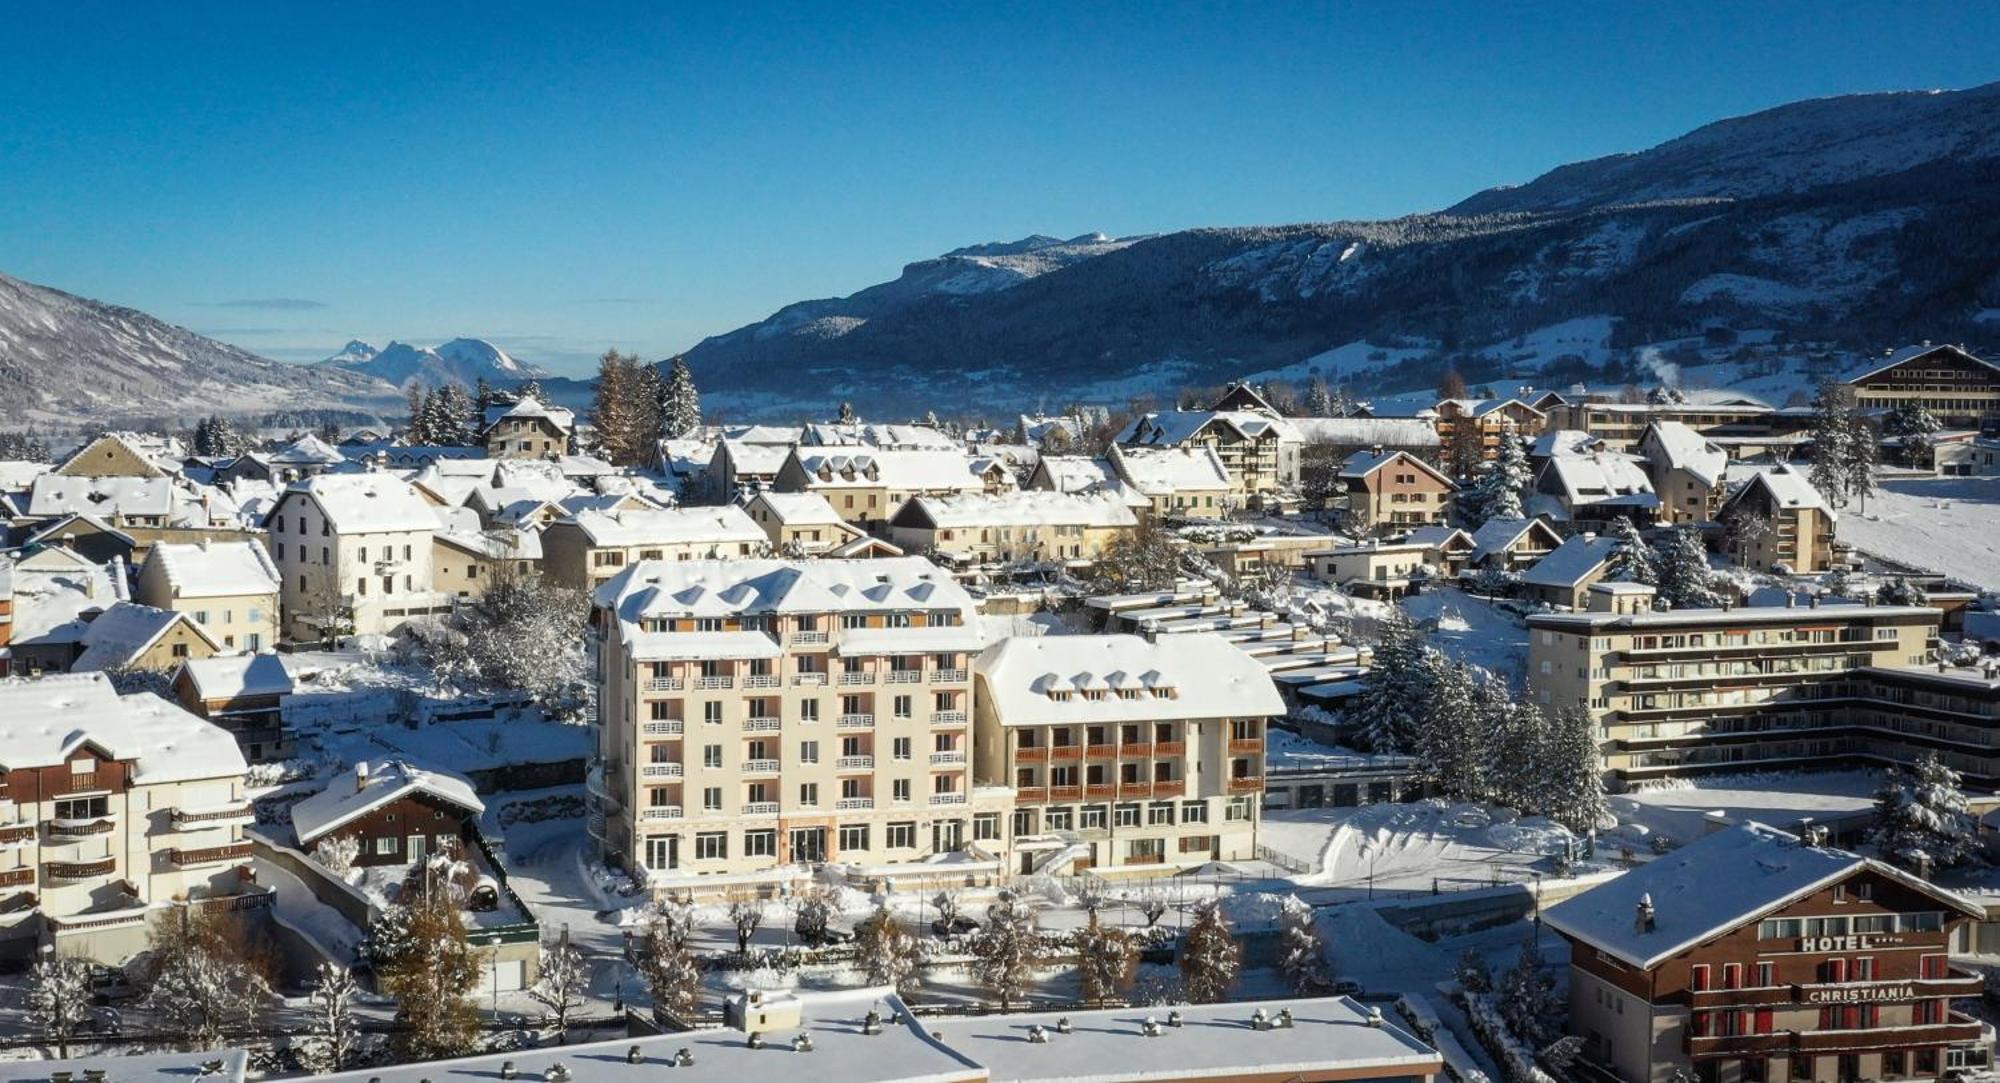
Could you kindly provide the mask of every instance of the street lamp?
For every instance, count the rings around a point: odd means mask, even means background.
[[[498,993],[498,953],[502,938],[496,933],[489,937],[486,943],[490,953],[492,1013],[496,1024],[499,1022]]]
[[[625,968],[631,962],[633,934],[629,928],[622,931],[623,945],[623,952],[614,975],[615,985],[615,1011],[622,1019],[626,1010],[623,994],[623,987]]]

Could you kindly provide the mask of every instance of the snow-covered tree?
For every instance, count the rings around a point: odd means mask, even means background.
[[[639,358],[610,349],[600,358],[598,379],[592,412],[592,422],[599,453],[616,466],[640,465],[649,458],[657,428],[646,428],[654,410],[653,403],[639,401],[643,390]]]
[[[1316,375],[1309,381],[1304,398],[1304,408],[1307,416],[1316,417],[1334,417],[1332,397],[1324,377]]]
[[[694,382],[691,369],[684,357],[676,356],[672,361],[664,392],[665,397],[661,407],[662,435],[666,438],[680,438],[690,436],[700,429],[702,421],[699,393]]]
[[[764,908],[761,900],[750,894],[739,894],[731,898],[728,909],[728,916],[734,928],[738,955],[746,955],[749,942],[761,925],[764,917]]]
[[[1555,994],[1555,979],[1546,966],[1535,937],[1532,932],[1523,947],[1516,965],[1503,975],[1497,994],[1500,1012],[1512,1034],[1531,1049],[1540,1049],[1560,1036],[1561,1021],[1566,1017],[1565,1008]]]
[[[196,424],[191,442],[193,455],[207,457],[225,457],[241,454],[247,447],[249,442],[237,434],[229,420],[219,415],[211,415]]]
[[[1453,976],[1463,990],[1470,994],[1482,994],[1491,992],[1493,986],[1490,968],[1485,958],[1476,948],[1468,947],[1460,955],[1454,967]]]
[[[1182,549],[1170,532],[1146,520],[1134,529],[1122,533],[1105,546],[1091,572],[1090,585],[1092,590],[1104,593],[1128,593],[1170,587],[1181,578]]]
[[[1620,515],[1612,525],[1611,533],[1614,543],[1607,565],[1606,579],[1654,585],[1658,580],[1657,566],[1659,558],[1629,518]]]
[[[1123,930],[1103,925],[1096,908],[1091,908],[1085,927],[1073,934],[1072,943],[1078,957],[1080,996],[1085,1002],[1100,1004],[1130,988],[1136,972],[1137,946]]]
[[[1194,919],[1182,937],[1179,962],[1185,996],[1190,1003],[1212,1003],[1222,1000],[1239,977],[1242,966],[1242,949],[1226,919],[1219,899],[1210,898],[1197,905]]]
[[[1712,608],[1720,605],[1721,599],[1712,586],[1713,576],[1703,544],[1692,526],[1684,525],[1669,531],[1659,551],[1657,582],[1659,596],[1675,609]]]
[[[684,1022],[692,1018],[701,986],[702,964],[689,945],[690,927],[670,913],[663,913],[651,919],[636,946],[635,966],[646,983],[655,1007],[656,1017],[664,1016],[661,1021],[677,1020]]]
[[[0,432],[0,460],[43,463],[50,459],[50,451],[46,440],[31,433],[19,432]]]
[[[409,904],[393,904],[388,910],[404,912],[395,918],[376,924],[385,931],[371,951],[391,953],[377,966],[379,988],[396,1000],[407,1027],[397,1035],[401,1053],[412,1059],[431,1059],[459,1054],[471,1048],[478,1031],[477,1009],[470,997],[479,980],[479,959],[469,942],[461,915],[448,890],[403,893]]]
[[[837,423],[845,425],[857,423],[858,418],[852,403],[848,401],[842,401],[838,406]]]
[[[938,911],[938,921],[948,930],[962,913],[961,899],[957,893],[948,891],[940,891],[931,901],[932,906]]]
[[[1883,431],[1887,435],[1899,438],[1905,461],[1912,466],[1930,466],[1934,452],[1936,435],[1941,429],[1940,423],[1923,402],[1914,400],[1897,405],[1883,418]]]
[[[362,988],[346,968],[323,961],[318,967],[316,980],[308,1000],[305,1035],[293,1046],[302,1067],[316,1074],[330,1074],[351,1067],[364,1038],[352,1003]]]
[[[154,926],[143,1004],[163,1032],[177,1036],[188,1049],[207,1049],[219,1045],[226,1030],[247,1024],[270,990],[264,978],[254,967],[245,946],[218,917],[204,910],[183,907]]]
[[[1461,513],[1475,526],[1496,519],[1519,519],[1525,517],[1525,497],[1533,481],[1524,444],[1519,437],[1511,434],[1502,437],[1496,458],[1487,470],[1480,475],[1460,503]]]
[[[1416,752],[1427,776],[1449,796],[1461,800],[1483,800],[1489,793],[1487,774],[1493,755],[1487,718],[1480,710],[1478,690],[1470,666],[1434,653],[1427,656],[1431,672],[1425,687],[1427,698],[1418,705]]]
[[[881,906],[855,930],[859,966],[871,985],[894,987],[898,995],[906,1000],[913,998],[921,984],[921,947],[918,941],[894,916],[886,906]]]
[[[475,410],[473,402],[463,386],[453,383],[449,383],[436,390],[434,402],[428,408],[431,414],[430,441],[441,446],[468,446],[475,443],[477,430],[473,419]]]
[[[1878,458],[1879,436],[1858,408],[1852,389],[1836,380],[1822,381],[1814,401],[1811,428],[1814,461],[1808,480],[1834,508],[1844,507],[1852,496],[1864,499],[1875,491],[1873,472]]]
[[[43,1041],[56,1047],[60,1058],[68,1059],[70,1043],[95,1014],[90,965],[86,960],[72,957],[40,960],[29,972],[25,997],[25,1004],[32,1023],[38,1027]]]
[[[972,942],[973,972],[977,981],[1007,1010],[1024,997],[1041,962],[1042,947],[1033,910],[1009,892],[1004,892],[988,911],[988,922]]]
[[[1521,700],[1499,677],[1490,677],[1478,686],[1477,708],[1482,716],[1492,754],[1488,773],[1490,800],[1525,813],[1540,808],[1545,798],[1542,789],[1548,745],[1548,717],[1534,704]]]
[[[1322,992],[1331,985],[1326,948],[1314,909],[1294,894],[1285,897],[1279,917],[1279,970],[1286,978],[1295,994],[1305,996]]]
[[[1556,709],[1547,728],[1542,768],[1542,812],[1552,820],[1579,834],[1595,828],[1608,811],[1595,723],[1581,706],[1567,706]]]
[[[805,892],[797,898],[794,931],[806,944],[816,947],[824,943],[832,915],[832,904],[825,892],[814,889]]]
[[[1929,751],[1918,757],[1912,772],[1892,771],[1877,794],[1871,840],[1889,859],[1908,868],[1928,873],[1964,864],[1978,844],[1958,773]]]
[[[565,939],[557,944],[541,944],[538,980],[528,991],[529,997],[545,1009],[545,1018],[556,1031],[558,1043],[565,1044],[572,1014],[583,1005],[588,983],[588,971],[581,953]]]
[[[1418,629],[1400,609],[1395,609],[1383,620],[1364,691],[1348,711],[1349,722],[1359,730],[1360,738],[1369,750],[1379,753],[1411,753],[1416,751],[1436,669],[1433,660],[1434,650],[1425,643]]]
[[[444,628],[428,640],[434,670],[444,678],[461,683],[527,691],[545,704],[564,705],[580,696],[585,662],[581,646],[588,603],[583,593],[562,587],[536,574],[515,571],[502,566],[473,601],[455,608]]]
[[[1928,594],[1919,584],[1912,582],[1907,576],[1900,576],[1879,584],[1875,597],[1878,604],[1897,606],[1919,606],[1928,604]]]
[[[315,861],[337,878],[344,879],[352,870],[360,852],[359,837],[351,835],[331,835],[321,839],[315,846],[312,855]]]

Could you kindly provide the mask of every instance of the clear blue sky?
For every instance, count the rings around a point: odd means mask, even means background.
[[[895,275],[903,263],[968,243],[1043,233],[1150,233],[1195,226],[1381,217],[1442,207],[1484,186],[1524,181],[1561,162],[1649,146],[1707,121],[1803,97],[1872,90],[1970,86],[2000,78],[2000,5],[1647,3],[1401,5],[925,4],[837,9],[589,3],[175,3],[35,0],[9,7],[0,41],[0,271],[149,311],[272,357],[323,357],[350,337],[432,343],[460,334],[490,337],[529,361],[575,372],[607,344],[659,357],[803,298],[843,294]]]

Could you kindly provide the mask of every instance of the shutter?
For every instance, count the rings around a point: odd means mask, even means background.
[[[1759,1008],[1755,1014],[1755,1033],[1771,1033],[1774,1029],[1774,1019],[1773,1010],[1769,1008]]]

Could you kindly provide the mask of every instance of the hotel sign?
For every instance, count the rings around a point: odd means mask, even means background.
[[[1805,937],[1798,940],[1796,950],[1800,952],[1841,952],[1864,951],[1902,945],[1902,937],[1894,935],[1872,934],[1849,934],[1840,936],[1814,937]]]
[[[1805,989],[1805,1002],[1815,1004],[1832,1004],[1865,1003],[1908,1000],[1917,996],[1912,982],[1892,982],[1865,985],[1819,987]]]

